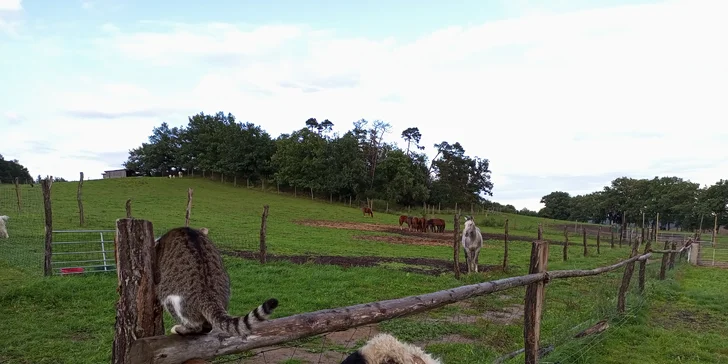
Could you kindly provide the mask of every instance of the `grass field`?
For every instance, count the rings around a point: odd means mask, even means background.
[[[439,215],[448,222],[446,234],[399,233],[396,214],[374,213],[374,218],[365,217],[358,208],[230,186],[198,179],[131,178],[86,181],[83,190],[86,225],[82,229],[113,229],[115,219],[125,216],[124,202],[131,197],[134,217],[152,220],[156,234],[183,224],[187,187],[195,189],[191,226],[209,228],[211,237],[224,251],[256,251],[263,204],[270,205],[267,239],[271,260],[266,265],[227,254],[224,261],[232,279],[231,313],[240,315],[269,297],[277,297],[281,303],[273,317],[423,293],[525,273],[531,246],[526,240],[535,239],[538,222],[544,223],[546,239],[563,241],[562,222],[522,216],[494,214],[476,216],[485,233],[502,234],[502,222],[509,217],[511,236],[521,240],[511,242],[509,271],[498,270],[503,258],[503,240],[489,239],[480,256],[480,264],[490,268],[485,272],[463,277],[460,281],[437,267],[452,265],[452,215]],[[623,270],[595,277],[553,281],[547,285],[541,346],[556,345],[544,362],[601,363],[728,362],[728,289],[728,270],[678,265],[663,282],[656,279],[659,262],[649,265],[645,295],[629,294],[627,316],[616,316],[616,293]],[[4,363],[104,363],[110,360],[116,297],[116,274],[106,273],[44,278],[40,276],[43,227],[41,189],[23,186],[23,213],[16,213],[14,190],[0,185],[0,214],[10,215],[10,240],[0,240],[0,361]],[[448,363],[486,363],[523,346],[522,315],[524,287],[455,304],[433,311],[341,333],[299,341],[277,350],[242,359],[241,363],[336,363],[379,330],[422,346]],[[610,249],[607,227],[603,228],[601,254],[596,254],[595,241],[590,237],[589,256],[583,257],[581,246],[570,246],[568,262],[561,261],[561,246],[552,245],[548,269],[590,268],[614,263],[628,256],[628,247]],[[52,194],[54,230],[79,228],[75,183],[54,183]],[[612,326],[602,334],[575,340],[573,335],[606,317]],[[328,256],[333,265],[304,262],[291,256]],[[572,243],[581,243],[581,235],[569,237]],[[165,314],[166,329],[172,326],[171,318]],[[523,362],[522,355],[509,362]]]

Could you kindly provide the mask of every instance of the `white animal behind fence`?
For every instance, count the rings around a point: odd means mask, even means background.
[[[3,215],[1,216],[0,217],[0,238],[5,238],[5,239],[9,238],[9,235],[7,229],[7,222],[9,218],[9,216]]]
[[[462,235],[461,242],[465,253],[468,272],[478,272],[478,257],[483,244],[483,239],[479,228],[475,224],[475,222],[471,216],[466,216],[465,226]]]
[[[442,364],[440,360],[425,352],[417,346],[401,342],[391,335],[384,333],[380,333],[371,339],[362,347],[347,357],[341,364],[361,364],[374,363],[411,364]]]

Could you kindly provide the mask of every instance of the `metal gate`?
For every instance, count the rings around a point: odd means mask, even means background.
[[[114,238],[115,230],[53,230],[53,236],[51,262],[53,274],[78,274],[116,271],[114,252]]]
[[[714,245],[712,241],[698,241],[700,244],[698,259],[698,265],[707,266],[712,266],[728,268],[728,244],[717,242]]]

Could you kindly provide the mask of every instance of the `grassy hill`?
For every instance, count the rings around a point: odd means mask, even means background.
[[[563,242],[563,225],[569,225],[571,242],[581,243],[581,236],[573,234],[573,223],[507,214],[476,215],[476,220],[486,234],[503,234],[503,222],[508,217],[511,236],[509,270],[502,272],[503,242],[499,235],[489,235],[479,261],[488,270],[456,280],[448,270],[452,263],[452,214],[435,214],[448,222],[446,234],[399,232],[398,213],[386,214],[375,210],[373,219],[356,207],[232,186],[201,179],[131,178],[87,181],[82,186],[86,225],[79,227],[75,182],[52,184],[53,230],[90,229],[114,229],[115,219],[125,216],[124,202],[131,198],[133,217],[152,220],[157,236],[170,228],[183,225],[188,187],[194,189],[191,226],[209,228],[212,239],[226,252],[225,261],[233,282],[231,312],[240,315],[269,297],[277,297],[282,303],[272,317],[423,293],[526,273],[531,240],[535,239],[539,222],[545,225],[544,238]],[[722,303],[728,296],[720,287],[728,282],[728,271],[679,265],[664,282],[655,280],[657,264],[649,264],[647,294],[629,296],[627,317],[616,317],[614,310],[621,270],[604,276],[549,282],[542,331],[542,343],[557,345],[547,361],[585,363],[668,362],[679,356],[683,362],[728,361],[728,311]],[[39,187],[22,186],[22,211],[18,213],[14,187],[0,184],[0,214],[10,215],[10,239],[0,241],[0,336],[0,362],[35,363],[97,363],[110,361],[116,297],[116,274],[110,273],[40,278],[43,236],[42,200]],[[449,363],[484,363],[523,346],[521,305],[525,289],[513,289],[502,294],[478,298],[430,312],[344,333],[347,340],[330,335],[328,340],[310,339],[291,344],[297,350],[281,349],[277,361],[269,355],[267,362],[310,362],[332,363],[380,330],[426,347]],[[552,245],[548,269],[590,268],[615,262],[628,256],[628,247],[610,249],[608,227],[603,227],[601,252],[597,255],[593,233],[589,238],[589,256],[583,257],[581,246],[569,246],[570,260],[562,262],[560,245]],[[250,258],[257,252],[262,209],[269,204],[267,242],[271,258],[265,266]],[[577,332],[606,317],[613,326],[604,335],[575,340],[571,337]],[[164,315],[167,330],[173,325],[169,315]],[[241,362],[257,363],[261,354]],[[686,339],[695,345],[676,345]]]

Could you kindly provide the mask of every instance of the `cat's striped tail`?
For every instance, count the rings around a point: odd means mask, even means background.
[[[216,328],[230,335],[237,336],[245,336],[249,335],[258,323],[266,320],[278,305],[278,300],[272,297],[248,313],[244,316],[233,317],[228,314],[223,310],[216,310],[206,319]]]

